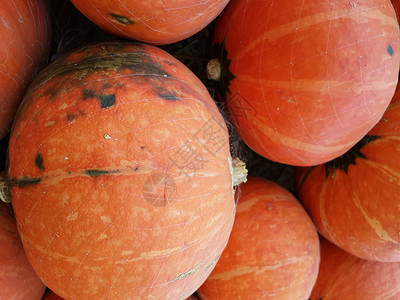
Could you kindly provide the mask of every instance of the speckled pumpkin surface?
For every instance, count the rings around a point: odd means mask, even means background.
[[[19,231],[28,257],[37,273],[51,290],[66,299],[179,299],[190,296],[210,273],[226,244],[233,224],[234,207],[228,136],[224,121],[204,86],[186,67],[164,51],[152,46],[137,44],[101,44],[78,50],[57,60],[45,69],[32,84],[19,111],[10,137],[8,178]]]

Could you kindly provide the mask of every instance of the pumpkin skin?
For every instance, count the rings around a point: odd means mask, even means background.
[[[182,40],[195,34],[212,22],[228,4],[229,0],[217,0],[202,2],[194,0],[143,1],[131,0],[125,1],[101,0],[71,0],[75,7],[81,11],[84,15],[101,28],[115,35],[128,39],[132,39],[150,44],[169,44]]]
[[[43,300],[64,300],[64,299],[54,293],[55,292],[49,291],[50,292],[46,293],[45,298],[44,296]],[[185,299],[187,300],[198,300],[198,299],[194,294],[190,296],[189,297]]]
[[[242,184],[234,225],[228,244],[212,273],[198,291],[198,295],[202,300],[224,299],[307,299],[310,294],[317,277],[320,256],[318,234],[310,218],[292,194],[282,187],[268,180],[254,177],[249,177],[246,183]]]
[[[321,238],[321,261],[317,280],[310,297],[310,300],[317,300],[321,299],[325,300],[344,299],[363,299],[368,300],[370,299],[391,300],[399,299],[400,295],[400,263],[386,263],[360,259],[339,248],[325,239]]]
[[[400,179],[398,175],[400,170],[400,163],[398,159],[400,148],[398,143],[400,124],[400,91],[398,87],[391,103],[382,119],[368,134],[361,142],[348,152],[344,156],[326,164],[308,168],[296,168],[296,181],[297,195],[315,223],[319,232],[326,238],[341,248],[358,257],[365,259],[386,262],[400,262],[400,237],[399,233],[400,225],[400,197]]]
[[[0,299],[17,300],[24,300],[28,299],[35,300],[41,300],[45,290],[45,286],[33,270],[25,254],[17,229],[16,223],[9,207],[4,203],[0,201],[0,287]]]
[[[109,43],[83,48],[55,61],[40,73],[30,87],[18,112],[10,138],[8,178],[19,231],[28,257],[41,279],[53,291],[65,299],[180,299],[190,296],[207,277],[226,244],[233,225],[235,207],[233,197],[228,133],[222,116],[201,81],[181,63],[160,48],[139,44],[113,44]]]
[[[232,0],[217,20],[214,39],[214,55],[222,62],[219,90],[225,102],[230,119],[245,143],[257,153],[276,162],[299,166],[310,166],[324,163],[343,154],[361,139],[381,118],[395,91],[399,69],[399,27],[390,0],[371,0],[358,2],[321,0],[257,1]]]
[[[17,1],[3,1],[0,6],[0,36],[1,40],[0,57],[0,138],[3,138],[10,130],[12,121],[25,92],[34,75],[47,61],[50,48],[50,40],[49,17],[45,6],[42,0],[21,0]]]

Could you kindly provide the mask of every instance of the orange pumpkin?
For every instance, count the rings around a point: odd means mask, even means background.
[[[61,298],[61,297],[57,295],[53,292],[49,290],[45,295],[43,299],[44,300],[63,300],[63,298]],[[196,300],[198,299],[196,295],[195,297],[195,294],[192,295],[185,299],[188,300]]]
[[[0,299],[19,300],[40,300],[44,294],[45,286],[33,270],[25,254],[17,229],[16,223],[11,210],[6,204],[0,201],[0,287]]]
[[[399,26],[390,0],[368,0],[364,1],[296,0],[280,1],[232,0],[220,16],[215,29],[214,54],[219,60],[210,62],[209,69],[210,78],[219,79],[219,91],[225,102],[230,119],[246,144],[256,152],[269,159],[282,163],[300,166],[310,166],[326,162],[343,154],[361,139],[381,118],[393,95],[396,86],[400,60]],[[213,71],[218,63],[221,71]]]
[[[364,260],[356,257],[342,250],[325,239],[321,238],[321,261],[317,280],[309,299],[311,300],[360,299],[366,299],[392,300],[400,298],[400,263],[387,263]]]
[[[175,299],[189,297],[208,276],[227,242],[233,223],[235,209],[232,188],[231,160],[226,125],[217,107],[198,78],[181,63],[160,48],[139,44],[118,44],[112,43],[82,48],[55,61],[44,70],[31,85],[18,112],[10,138],[8,179],[19,231],[28,257],[37,273],[51,290],[66,299],[130,299],[134,298],[163,299]]]
[[[9,132],[13,118],[22,99],[28,85],[31,81],[33,77],[38,71],[47,61],[50,48],[50,35],[48,14],[45,6],[42,0],[21,0],[17,1],[3,1],[0,5],[0,41],[1,39],[0,55],[0,139]]]
[[[183,0],[145,1],[130,0],[126,1],[100,0],[71,0],[72,3],[88,18],[104,30],[121,37],[153,44],[167,44],[179,41],[191,36],[198,32],[212,22],[226,6],[229,0],[216,0],[203,2],[194,0]]]
[[[325,164],[309,168],[300,168],[296,170],[298,197],[314,221],[320,233],[333,243],[352,254],[361,258],[379,261],[400,262],[400,176],[400,162],[398,158],[400,153],[400,146],[398,141],[400,137],[400,89],[398,88],[392,101],[380,122],[353,148],[341,157]]]
[[[208,300],[215,299],[275,299],[279,300],[308,299],[317,277],[320,256],[319,251],[319,241],[317,232],[310,218],[292,194],[282,187],[268,180],[254,177],[249,177],[247,182],[241,185],[241,193],[239,198],[234,226],[227,246],[213,271],[198,291],[200,299]]]

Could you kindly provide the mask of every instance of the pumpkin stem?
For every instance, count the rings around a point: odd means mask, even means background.
[[[206,70],[206,72],[208,79],[216,81],[219,81],[221,77],[221,64],[219,60],[219,59],[216,58],[211,60],[207,63]]]
[[[247,180],[248,171],[246,168],[246,167],[245,163],[238,158],[237,157],[232,160],[232,170],[233,170],[232,174],[233,180],[233,186],[237,186],[241,184],[241,183],[245,183]]]
[[[5,172],[1,173],[0,174],[0,200],[4,202],[5,203],[10,203],[11,201],[11,197],[9,189],[6,178]]]

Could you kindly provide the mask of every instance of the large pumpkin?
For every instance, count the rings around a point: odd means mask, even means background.
[[[343,156],[328,163],[310,168],[300,168],[296,170],[298,196],[302,203],[313,219],[320,233],[336,245],[358,257],[371,260],[382,261],[400,262],[400,162],[399,158],[400,150],[399,140],[400,136],[400,89],[397,89],[395,96],[380,122],[354,147]]]
[[[1,201],[0,202],[0,286],[0,299],[15,300],[41,300],[45,290],[45,286],[33,270],[25,254],[17,229],[16,223],[12,213],[11,208]]]
[[[33,77],[48,59],[50,35],[48,14],[45,6],[42,0],[20,0],[16,1],[3,1],[0,5],[0,62],[0,139],[9,132],[13,118],[22,99],[28,85],[31,81]]]
[[[131,39],[153,44],[168,44],[182,40],[193,35],[202,29],[217,17],[230,0],[196,1],[198,0],[164,0],[150,1],[128,0],[123,1],[103,0],[70,0],[86,17],[105,30],[111,33],[124,38]]]
[[[226,125],[218,109],[199,79],[177,60],[159,48],[138,44],[102,44],[80,49],[55,61],[40,74],[30,87],[18,112],[10,138],[8,178],[19,231],[28,257],[37,273],[48,287],[65,299],[178,299],[190,296],[206,278],[226,245],[233,223],[235,209],[232,188],[231,162]]]
[[[319,239],[315,228],[310,218],[294,196],[282,187],[265,179],[250,177],[246,183],[242,184],[239,198],[234,226],[228,244],[214,270],[198,291],[199,298],[206,300],[219,299],[275,299],[280,300],[307,299],[310,294],[317,277],[320,258],[319,247]]]
[[[312,300],[361,299],[368,300],[373,299],[386,300],[390,300],[400,299],[400,263],[386,263],[360,259],[344,251],[322,237],[321,242],[321,261],[317,280],[309,299]]]
[[[346,0],[294,0],[280,1],[232,0],[219,18],[215,29],[214,54],[219,62],[211,61],[209,67],[210,78],[218,79],[221,75],[218,89],[225,101],[231,120],[239,134],[250,148],[269,159],[282,163],[301,166],[316,165],[338,157],[352,147],[378,122],[392,98],[396,86],[400,60],[399,45],[399,27],[393,7],[389,0],[350,1]],[[217,63],[222,64],[220,73],[215,71]]]

